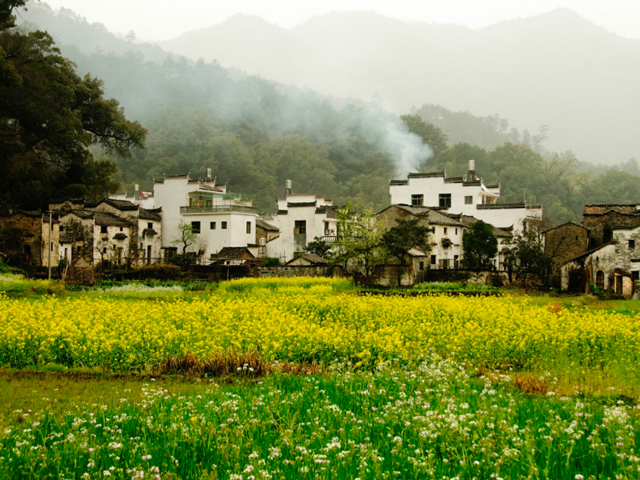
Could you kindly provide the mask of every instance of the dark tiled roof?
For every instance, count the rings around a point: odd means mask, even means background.
[[[330,262],[322,257],[316,254],[310,253],[304,253],[286,263],[287,266],[289,264],[300,258],[304,259],[311,263],[316,265],[321,264],[329,264]]]
[[[408,180],[390,180],[389,185],[392,186],[408,185]]]
[[[315,207],[317,203],[314,201],[312,202],[288,202],[287,205],[288,208],[307,207]]]
[[[161,214],[162,210],[161,208],[153,209],[148,209],[140,208],[139,214],[139,218],[145,220],[151,220],[160,221],[162,220],[162,216]]]
[[[96,225],[107,226],[113,226],[130,227],[131,223],[115,215],[105,212],[96,211],[91,213],[93,213],[93,217]]]
[[[458,227],[464,227],[464,224],[453,218],[453,217],[428,207],[420,206],[411,206],[403,204],[394,204],[382,210],[379,214],[391,208],[397,208],[405,211],[417,217],[426,218],[430,224],[444,225]]]
[[[546,233],[565,226],[569,226],[570,225],[575,226],[588,230],[588,228],[587,228],[582,225],[575,222],[569,221],[564,223],[547,229],[542,232],[542,233]]]
[[[539,209],[543,207],[539,204],[535,205],[526,205],[525,202],[515,202],[517,203],[495,204],[482,204],[476,205],[476,208],[480,210],[508,209],[526,208],[533,209]]]
[[[133,203],[127,200],[104,199],[99,202],[96,206],[102,203],[105,203],[119,210],[124,211],[131,211],[140,209],[139,205]],[[92,206],[88,208],[93,208]]]
[[[223,247],[213,258],[220,259],[227,259],[231,260],[238,259],[244,259],[246,254],[250,255],[249,259],[250,258],[254,258],[253,254],[249,250],[247,247]]]
[[[443,171],[438,172],[418,173],[410,173],[408,174],[408,178],[433,178],[440,177],[445,178],[446,175],[444,171]]]
[[[263,220],[259,219],[256,219],[256,227],[261,228],[267,231],[279,232],[279,228],[272,225]]]

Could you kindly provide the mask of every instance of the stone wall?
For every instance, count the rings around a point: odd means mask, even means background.
[[[609,211],[608,213],[602,214],[593,214],[584,212],[583,224],[589,231],[591,241],[590,248],[596,248],[612,240],[612,231],[618,228],[634,228],[640,226],[640,215],[627,213],[623,213],[616,211]]]
[[[345,276],[343,268],[338,265],[330,265],[328,266],[281,266],[257,267],[258,276],[263,278],[274,277],[298,277],[302,276],[319,277],[341,277]]]
[[[545,232],[545,254],[551,257],[554,265],[549,279],[551,286],[560,287],[561,279],[560,266],[567,261],[587,252],[589,248],[589,230],[583,226],[573,223],[568,223],[552,229]]]

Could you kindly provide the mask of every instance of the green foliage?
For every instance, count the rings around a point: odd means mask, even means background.
[[[385,232],[381,239],[382,244],[389,255],[393,257],[397,257],[404,266],[408,252],[412,249],[417,249],[427,254],[431,249],[431,245],[429,241],[429,234],[433,231],[430,228],[419,225],[419,219],[411,219],[407,220],[401,219],[396,219],[396,225]]]
[[[46,32],[37,31],[29,33],[7,28],[12,22],[6,17],[11,8],[25,2],[7,2],[3,2],[0,35],[0,75],[7,80],[0,82],[0,96],[3,100],[0,106],[0,167],[0,210],[18,207],[35,210],[43,207],[53,195],[74,195],[99,196],[115,188],[110,176],[114,168],[105,160],[96,163],[88,149],[91,144],[99,145],[109,152],[124,156],[133,148],[142,147],[146,132],[137,122],[128,122],[116,101],[103,98],[102,82],[88,75],[83,78],[76,74],[74,64],[64,57]]]
[[[266,267],[274,266],[278,266],[281,265],[280,259],[279,258],[267,257],[262,260],[262,265]]]
[[[544,235],[537,229],[530,228],[519,235],[514,236],[512,240],[512,247],[508,255],[515,260],[519,277],[525,281],[525,285],[529,278],[536,277],[541,281],[544,286],[548,285],[549,276],[550,276],[553,264],[553,260],[551,256],[545,253],[544,244]]]
[[[426,122],[418,115],[404,115],[400,117],[407,126],[409,131],[421,137],[424,144],[429,145],[433,152],[433,156],[427,160],[427,164],[422,167],[429,167],[433,165],[438,165],[443,155],[448,150],[448,138],[439,127],[431,123]]]
[[[475,292],[498,291],[498,288],[492,286],[467,283],[447,282],[426,282],[414,285],[413,290],[440,292],[464,291]]]
[[[467,267],[476,270],[486,269],[492,267],[492,259],[497,255],[497,239],[493,233],[493,226],[482,221],[478,221],[466,229],[463,238],[464,259]]]
[[[180,245],[182,248],[182,253],[181,255],[182,259],[180,265],[184,260],[184,258],[188,256],[186,250],[197,241],[199,232],[196,232],[191,224],[181,220],[178,226],[178,237],[169,242],[173,245]]]
[[[386,229],[386,222],[378,221],[373,209],[369,207],[360,212],[350,203],[338,209],[337,232],[336,240],[332,246],[333,260],[343,263],[347,270],[354,262],[358,268],[363,268],[366,277],[372,273],[375,266],[384,262],[386,255],[382,243],[382,239]]]
[[[14,276],[11,279],[3,274],[0,278],[0,294],[4,294],[10,297],[28,297],[44,295],[60,295],[64,294],[66,290],[64,284],[58,281],[52,280],[35,280]]]
[[[326,242],[320,237],[316,237],[313,241],[309,242],[306,247],[306,252],[315,254],[319,256],[324,258],[328,255],[331,250],[331,245]]]

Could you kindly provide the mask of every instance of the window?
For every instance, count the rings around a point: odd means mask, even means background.
[[[122,225],[120,228],[120,232],[123,232],[123,228]]]
[[[226,221],[222,221],[221,224],[221,229],[227,229],[227,223]]]
[[[630,239],[629,241],[628,239],[628,248],[631,249],[635,249],[635,241],[634,239]]]
[[[411,202],[412,206],[420,206],[424,205],[424,195],[422,194],[413,194],[411,198]]]
[[[102,225],[101,228],[100,232],[103,233],[108,233],[107,227],[106,225]]]
[[[147,227],[149,229],[153,229],[153,222],[148,222]]]
[[[458,228],[455,228],[455,235],[459,234],[458,233]]]
[[[473,203],[473,197],[471,196],[465,196],[465,204],[467,204],[468,205]]]
[[[441,207],[450,208],[451,206],[451,194],[439,194],[439,206]]]
[[[632,276],[632,280],[640,280],[640,271],[633,271],[631,272]]]
[[[246,232],[247,234],[251,234],[251,222],[249,221],[247,222],[246,223]]]
[[[199,221],[193,221],[191,222],[192,232],[196,234],[202,233],[201,232],[201,222]]]
[[[447,235],[445,234],[447,234],[447,229],[448,231],[447,227],[443,227],[443,234]]]
[[[60,225],[59,227],[59,231],[61,232],[64,231],[64,225]]]
[[[424,261],[420,261],[419,264],[419,270],[422,270],[420,271],[424,270]]]
[[[210,230],[215,230],[216,228],[216,222],[214,221],[215,222],[210,222]]]
[[[306,221],[304,220],[296,220],[295,223],[294,230],[294,234],[306,234]]]
[[[431,265],[436,265],[436,255],[431,255],[430,260]]]

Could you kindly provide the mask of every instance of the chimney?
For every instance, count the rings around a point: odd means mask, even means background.
[[[468,170],[467,177],[467,181],[473,181],[476,179],[475,174],[475,160],[471,159],[472,160],[469,160]]]
[[[292,195],[291,194],[292,188],[292,181],[288,179],[286,181],[286,193],[285,191],[286,196]]]

